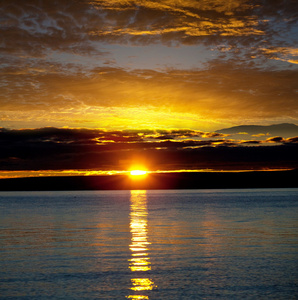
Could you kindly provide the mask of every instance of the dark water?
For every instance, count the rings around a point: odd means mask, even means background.
[[[0,261],[0,299],[218,299],[298,299],[298,189],[252,190],[192,190],[150,191],[108,191],[0,193],[1,256]]]

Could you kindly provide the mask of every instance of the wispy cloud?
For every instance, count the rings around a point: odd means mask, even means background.
[[[58,126],[118,128],[131,127],[144,128],[155,127],[170,128],[215,129],[228,124],[253,123],[259,120],[269,123],[278,120],[291,120],[298,123],[297,90],[297,48],[294,43],[297,30],[297,3],[293,1],[274,2],[267,0],[253,2],[245,0],[211,1],[168,0],[156,1],[151,0],[143,1],[134,0],[90,1],[2,0],[0,9],[2,62],[0,68],[1,83],[0,116],[2,126],[19,128],[26,127]],[[175,57],[166,64],[158,54],[160,50],[181,48],[180,59]],[[148,61],[146,67],[123,46],[137,47],[146,54],[137,56]],[[195,60],[190,59],[186,68],[184,61],[190,47],[194,53]],[[156,54],[150,56],[147,46],[157,46]]]
[[[39,1],[35,0],[23,1],[15,0],[11,1],[5,0],[1,5],[2,50],[8,54],[37,56],[42,57],[46,55],[51,51],[65,51],[80,54],[88,53],[93,55],[103,53],[94,42],[101,41],[112,43],[137,43],[146,45],[159,42],[169,45],[178,44],[205,44],[212,45],[227,44],[226,50],[236,47],[239,51],[259,49],[260,56],[264,51],[265,46],[272,46],[281,48],[282,38],[275,38],[276,23],[280,34],[288,34],[290,29],[295,28],[295,3],[289,1],[285,2],[278,8],[269,1],[258,1],[261,3],[252,3],[246,0],[216,1],[175,1],[171,0],[155,1],[99,1],[78,1],[71,3],[65,0],[59,1]]]
[[[298,48],[286,47],[269,47],[271,48],[267,48],[261,49],[268,57],[272,59],[284,61],[294,64],[298,64]]]
[[[95,121],[96,117],[91,115],[102,111],[108,118],[111,107],[124,109],[121,113],[123,118],[126,109],[128,111],[133,107],[143,110],[143,116],[139,119],[141,127],[149,127],[148,123],[141,124],[146,121],[146,107],[149,115],[150,107],[158,113],[173,113],[173,118],[179,119],[175,114],[192,112],[193,116],[188,117],[198,120],[203,119],[227,122],[232,119],[236,122],[243,120],[253,123],[262,118],[274,120],[279,117],[297,119],[297,71],[293,70],[267,71],[238,65],[233,63],[222,63],[218,61],[213,61],[208,70],[187,70],[182,73],[175,70],[168,70],[163,72],[151,71],[126,71],[120,68],[95,68],[92,73],[84,74],[80,68],[73,69],[73,74],[65,73],[59,65],[41,64],[38,70],[28,65],[21,68],[16,66],[4,68],[2,73],[3,83],[1,90],[2,96],[0,101],[2,109],[9,111],[26,111],[30,114],[38,109],[53,113],[43,117],[49,119],[58,117],[59,111],[71,119],[83,120],[90,116],[90,121]],[[132,121],[136,118],[138,114],[131,115]],[[168,125],[175,126],[175,122],[171,121]],[[190,127],[187,123],[184,127]],[[194,121],[191,128],[195,126]],[[102,127],[99,123],[97,127]]]

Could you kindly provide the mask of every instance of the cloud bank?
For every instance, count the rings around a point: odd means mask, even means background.
[[[75,169],[104,170],[127,170],[134,164],[144,164],[150,170],[208,169],[224,170],[235,169],[298,168],[297,155],[298,137],[285,138],[281,137],[273,137],[262,140],[235,140],[224,134],[187,130],[175,130],[169,131],[165,130],[123,131],[109,131],[85,129],[68,129],[46,128],[27,130],[10,130],[2,128],[0,132],[1,149],[0,156],[1,170],[71,170]]]

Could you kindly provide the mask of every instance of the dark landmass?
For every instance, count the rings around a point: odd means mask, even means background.
[[[241,132],[245,132],[249,134],[257,134],[264,133],[264,134],[268,133],[274,136],[290,137],[298,135],[298,126],[294,124],[288,123],[283,123],[281,124],[276,124],[267,126],[257,125],[244,125],[221,129],[222,130],[219,130],[215,131],[219,133],[230,134],[236,134]]]
[[[137,179],[126,175],[84,176],[46,177],[34,177],[24,178],[0,179],[0,191],[32,191],[61,190],[120,190],[143,189],[149,190],[152,189],[204,189],[249,188],[285,188],[298,187],[298,169],[294,170],[282,171],[262,171],[240,172],[205,172],[159,173],[152,173]]]

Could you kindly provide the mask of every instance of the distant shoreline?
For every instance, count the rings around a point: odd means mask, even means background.
[[[298,187],[298,169],[293,170],[279,171],[224,172],[196,172],[166,173],[152,173],[140,178],[132,178],[126,175],[109,175],[75,176],[47,177],[9,178],[0,179],[0,191],[27,191],[82,190],[129,190],[140,189],[144,190],[165,189],[223,189],[246,188],[291,188]]]

